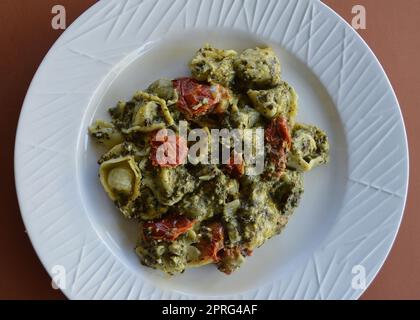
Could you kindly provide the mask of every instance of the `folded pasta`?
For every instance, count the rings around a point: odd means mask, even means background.
[[[253,48],[240,52],[215,48],[208,44],[199,49],[190,63],[191,76],[174,79],[158,79],[143,91],[136,92],[131,100],[118,102],[116,106],[109,109],[110,121],[97,120],[88,129],[90,136],[107,150],[99,157],[99,179],[105,193],[124,217],[138,224],[138,241],[133,246],[143,265],[171,274],[183,273],[187,268],[213,264],[222,272],[229,274],[240,268],[254,250],[282,231],[298,206],[303,193],[303,173],[329,161],[329,145],[326,133],[315,126],[297,123],[298,95],[292,86],[282,79],[280,61],[271,48]],[[262,132],[262,170],[256,174],[250,170],[252,163],[246,152],[258,154],[256,145],[246,150],[246,142],[257,140],[257,132]],[[212,134],[223,131],[240,133],[224,138]],[[251,130],[251,135],[246,135],[246,130]]]

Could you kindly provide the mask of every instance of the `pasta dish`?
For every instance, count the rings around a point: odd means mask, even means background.
[[[329,146],[326,133],[316,126],[295,122],[298,111],[298,97],[293,87],[282,79],[280,61],[271,48],[253,48],[239,52],[219,49],[206,45],[200,48],[190,63],[191,76],[175,79],[160,79],[150,85],[146,90],[137,92],[130,101],[120,102],[109,110],[111,121],[96,120],[89,129],[89,135],[106,149],[99,161],[99,179],[107,195],[124,217],[138,224],[138,243],[133,244],[142,264],[172,274],[184,272],[187,268],[213,264],[222,272],[229,274],[238,269],[252,252],[283,229],[297,206],[303,193],[303,173],[328,162],[329,158]]]

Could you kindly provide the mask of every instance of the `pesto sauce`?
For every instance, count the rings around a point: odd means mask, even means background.
[[[253,250],[264,244],[266,240],[280,233],[298,205],[303,192],[303,173],[329,161],[329,146],[326,133],[315,126],[294,123],[298,108],[298,97],[292,86],[282,80],[280,61],[271,48],[248,49],[240,53],[233,50],[223,50],[207,45],[200,49],[190,63],[192,77],[215,88],[221,84],[229,93],[229,97],[220,102],[223,106],[221,113],[209,113],[193,119],[185,116],[177,106],[181,95],[174,87],[172,80],[160,79],[151,84],[147,90],[136,93],[132,100],[119,103],[109,110],[111,121],[96,121],[89,129],[90,136],[109,150],[102,155],[98,162],[102,168],[116,168],[111,179],[105,179],[108,171],[101,170],[100,177],[105,190],[125,217],[139,221],[139,235],[136,250],[142,264],[169,274],[182,273],[187,267],[196,267],[211,263],[217,264],[219,270],[228,274],[238,269]],[[224,128],[233,129],[266,128],[271,120],[281,116],[285,118],[291,131],[291,145],[286,150],[286,169],[280,175],[276,174],[277,165],[266,155],[265,171],[259,176],[233,176],[224,165],[184,164],[174,167],[163,168],[152,165],[150,141],[154,130],[161,128],[179,129],[177,124],[180,120],[188,122],[188,130],[195,128]],[[191,224],[178,226],[182,232],[174,235],[170,225],[181,222],[170,218],[176,216],[184,216],[183,222]],[[142,226],[152,223],[159,227],[151,238],[142,231]],[[119,173],[125,180],[117,182]],[[153,230],[147,230],[147,234],[153,235]],[[124,192],[111,192],[117,188]],[[204,99],[202,104],[207,104],[208,100]]]

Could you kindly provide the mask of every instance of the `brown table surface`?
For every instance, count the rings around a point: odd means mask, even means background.
[[[32,247],[22,222],[15,192],[13,158],[15,133],[21,106],[30,82],[42,59],[61,32],[51,28],[51,8],[58,3],[66,7],[68,25],[84,11],[97,1],[93,0],[0,0],[0,11],[3,15],[0,20],[1,50],[0,70],[1,78],[0,94],[4,113],[0,118],[1,146],[1,167],[0,192],[2,199],[0,219],[0,251],[2,256],[0,266],[0,299],[65,299],[64,295],[58,290],[52,289],[49,276],[42,266]],[[347,20],[352,21],[351,8],[357,4],[365,5],[367,13],[367,29],[359,32],[376,54],[383,65],[393,85],[399,99],[406,124],[410,148],[410,186],[405,214],[397,239],[384,266],[372,284],[363,295],[362,299],[420,299],[420,217],[417,212],[420,205],[420,173],[415,164],[420,161],[420,145],[415,142],[416,137],[420,137],[420,112],[418,108],[416,95],[420,90],[420,61],[418,53],[420,49],[420,0],[325,0],[325,2]]]

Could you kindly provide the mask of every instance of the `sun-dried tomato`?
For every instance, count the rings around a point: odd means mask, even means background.
[[[176,167],[184,163],[187,157],[188,153],[188,149],[187,142],[181,137],[177,135],[171,136],[167,134],[166,130],[163,129],[153,134],[151,140],[151,152],[150,157],[153,166],[165,167],[166,168]]]
[[[207,226],[210,230],[210,237],[203,237],[199,243],[198,242],[197,247],[201,253],[201,260],[212,260],[215,262],[219,261],[220,257],[217,254],[224,248],[224,230],[222,224],[218,222],[213,222]]]
[[[245,167],[243,159],[241,155],[237,155],[237,157],[239,161],[235,161],[235,156],[234,154],[229,158],[229,163],[225,165],[225,169],[228,175],[232,177],[233,178],[240,178],[245,172]]]
[[[162,240],[169,241],[173,241],[177,239],[180,235],[186,232],[191,229],[195,222],[182,215],[172,215],[157,221],[150,221],[142,223],[142,228],[143,236],[147,239]]]
[[[229,96],[227,89],[218,84],[210,85],[200,83],[191,78],[180,78],[173,81],[174,88],[177,90],[179,97],[177,104],[178,109],[188,118],[192,119],[210,113],[214,110],[220,112],[218,106],[221,101]]]
[[[292,141],[288,126],[287,121],[284,117],[277,117],[271,121],[265,130],[265,142],[267,147],[269,160],[274,164],[275,168],[275,172],[278,177],[283,173],[286,168],[287,160],[287,154],[290,148]]]

